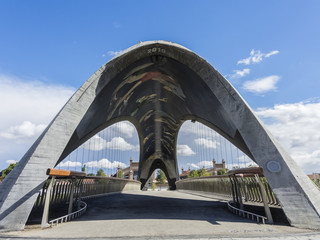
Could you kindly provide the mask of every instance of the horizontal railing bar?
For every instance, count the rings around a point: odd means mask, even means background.
[[[73,171],[67,170],[58,169],[48,168],[46,174],[50,176],[54,176],[71,177],[85,177],[87,174],[84,172]]]
[[[76,211],[71,213],[58,218],[54,219],[50,221],[49,222],[49,223],[51,226],[58,225],[60,220],[60,223],[67,222],[69,220],[73,219],[82,215],[87,209],[87,204],[84,202],[82,200],[80,204],[84,206],[80,209]]]
[[[240,213],[242,213],[242,216],[245,217],[245,214],[247,214],[247,218],[249,218],[250,214],[252,216],[252,220],[254,220],[254,215],[257,219],[257,221],[258,223],[260,218],[261,220],[261,221],[264,225],[267,218],[267,217],[257,214],[246,211],[235,207],[231,205],[232,200],[231,202],[231,200],[227,202],[228,206],[228,208],[229,210],[237,215],[241,216],[241,214],[237,214]]]

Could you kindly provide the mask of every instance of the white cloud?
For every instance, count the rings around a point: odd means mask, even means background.
[[[201,168],[203,167],[208,168],[212,168],[213,167],[213,163],[210,161],[201,161],[196,164]]]
[[[199,169],[199,166],[193,163],[188,163],[186,164],[192,168]]]
[[[216,141],[213,141],[209,139],[202,138],[198,138],[194,140],[195,144],[202,146],[205,148],[210,148],[215,149],[221,144]]]
[[[249,65],[253,63],[257,63],[261,62],[264,58],[269,58],[271,56],[279,53],[279,51],[277,50],[272,51],[266,54],[263,53],[262,54],[260,50],[256,50],[252,49],[250,53],[250,56],[247,58],[242,59],[237,62],[237,64],[242,64]]]
[[[82,147],[88,150],[99,151],[106,148],[107,142],[107,141],[96,134],[83,144],[82,143]]]
[[[276,105],[270,108],[259,108],[256,112],[261,119],[265,122],[268,128],[289,153],[303,169],[306,173],[320,172],[320,152],[319,148],[320,144],[320,121],[320,100],[309,101],[287,104]]]
[[[10,127],[7,131],[0,133],[0,137],[1,136],[8,139],[13,139],[28,138],[38,136],[41,134],[46,127],[46,125],[44,124],[40,124],[36,125],[32,123],[29,121],[24,121],[22,124],[15,126]]]
[[[180,156],[188,156],[195,155],[195,152],[187,145],[177,145],[177,155]]]
[[[75,91],[75,89],[68,87],[56,85],[47,85],[43,83],[35,81],[27,81],[4,75],[0,75],[0,132],[11,134],[18,133],[25,134],[28,136],[34,135],[38,135],[42,132],[38,129],[43,129],[44,125],[48,124],[72,95]],[[32,128],[35,132],[31,132]],[[22,125],[21,122],[25,122]]]
[[[127,165],[123,163],[118,161],[114,161],[112,162],[105,158],[102,159],[98,161],[90,161],[86,163],[85,163],[87,167],[102,168],[113,169],[118,167],[123,168],[127,167]]]
[[[76,161],[77,162],[71,161],[64,161],[66,162],[62,162],[57,165],[56,168],[61,167],[81,167],[82,165],[81,163]]]
[[[108,55],[113,57],[119,55],[122,51],[123,50],[113,51],[112,50],[107,52]]]
[[[203,167],[208,169],[213,167],[213,163],[209,161],[201,161],[197,163],[188,163],[186,164],[192,168],[198,169],[203,168]]]
[[[120,122],[119,122],[110,126],[111,127],[107,128],[115,132],[115,134],[117,134],[126,138],[132,138],[135,132],[136,132],[135,128],[133,124],[127,121],[122,121]]]
[[[230,79],[235,79],[243,77],[251,73],[249,72],[252,71],[248,68],[246,68],[242,70],[233,70],[234,73],[230,75]]]
[[[0,73],[0,147],[0,169],[6,167],[5,159],[20,159],[36,139],[41,133],[45,126],[49,124],[55,116],[73,94],[77,90],[71,87],[43,83],[38,81],[32,81],[29,79],[22,79],[12,76],[4,75]]]
[[[207,135],[210,131],[213,132],[213,130],[206,126],[201,123],[197,122],[194,122],[194,123],[189,120],[188,120],[184,122],[180,129],[181,132],[187,134],[194,134],[198,136],[203,136]]]
[[[106,147],[110,149],[125,151],[132,150],[137,150],[137,146],[132,145],[128,143],[121,137],[114,137],[116,138],[112,138],[110,142],[107,142]]]
[[[9,165],[15,163],[17,163],[17,161],[15,160],[6,160],[6,163]]]
[[[244,82],[243,87],[245,90],[250,92],[257,93],[264,93],[269,91],[273,91],[277,89],[276,85],[280,78],[280,77],[276,75],[272,75],[270,76],[256,79],[252,81],[248,81]]]
[[[273,50],[275,51],[272,51],[266,54],[265,55],[266,58],[269,58],[270,56],[278,54],[280,52],[277,50]]]
[[[112,138],[110,142],[108,142],[104,139],[101,137],[97,135],[95,135],[81,146],[85,148],[86,149],[95,151],[99,151],[103,149],[109,149],[125,151],[134,150],[132,151],[137,151],[139,150],[139,146],[135,146],[127,142],[126,141],[126,140],[121,137],[116,137]]]

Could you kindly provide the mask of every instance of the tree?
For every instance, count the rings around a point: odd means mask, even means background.
[[[103,169],[101,167],[97,172],[96,176],[106,176],[106,174],[105,174]]]
[[[118,176],[116,177],[120,178],[124,178],[124,174],[122,170],[120,170],[122,169],[118,170]]]
[[[191,170],[188,176],[188,178],[199,177],[198,171],[196,170]]]
[[[156,183],[154,181],[151,186],[153,191],[156,189]]]
[[[206,168],[201,168],[203,169],[199,169],[198,172],[199,177],[206,176],[210,176],[210,173],[208,173]]]
[[[164,172],[160,169],[157,171],[157,175],[156,179],[158,183],[163,184],[165,183],[166,177]]]
[[[218,169],[217,174],[218,175],[225,175],[226,173],[227,172],[223,169]]]
[[[2,175],[4,179],[12,170],[16,165],[18,163],[11,163],[6,169],[2,170]]]

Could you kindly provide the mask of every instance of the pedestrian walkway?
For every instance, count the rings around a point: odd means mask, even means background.
[[[320,239],[320,233],[304,229],[298,229],[293,227],[282,225],[268,225],[258,224],[249,220],[234,215],[228,211],[226,203],[219,198],[215,198],[212,196],[196,194],[189,194],[185,192],[171,191],[139,191],[135,192],[127,192],[115,194],[100,198],[87,200],[88,206],[88,211],[82,216],[74,221],[62,224],[55,227],[43,230],[39,229],[31,229],[21,232],[1,233],[0,238],[28,239],[89,239],[87,238],[96,239],[162,239],[267,239],[271,240],[292,239]]]

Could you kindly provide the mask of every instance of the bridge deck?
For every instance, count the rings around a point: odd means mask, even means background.
[[[196,238],[206,238],[213,239],[226,237],[233,239],[239,237],[259,237],[264,236],[273,237],[278,240],[280,236],[285,236],[299,233],[298,239],[319,239],[320,234],[316,235],[312,231],[299,229],[287,226],[257,224],[249,220],[231,214],[226,207],[226,203],[216,198],[175,191],[143,191],[131,192],[111,195],[95,199],[87,200],[88,206],[88,211],[78,219],[46,230],[34,229],[27,230],[19,233],[11,233],[1,234],[0,237],[29,238],[51,238],[55,239],[62,238],[113,238],[127,239],[144,238],[149,239],[153,237],[165,239],[174,239],[181,238],[185,239]],[[291,236],[290,239],[295,239]]]

